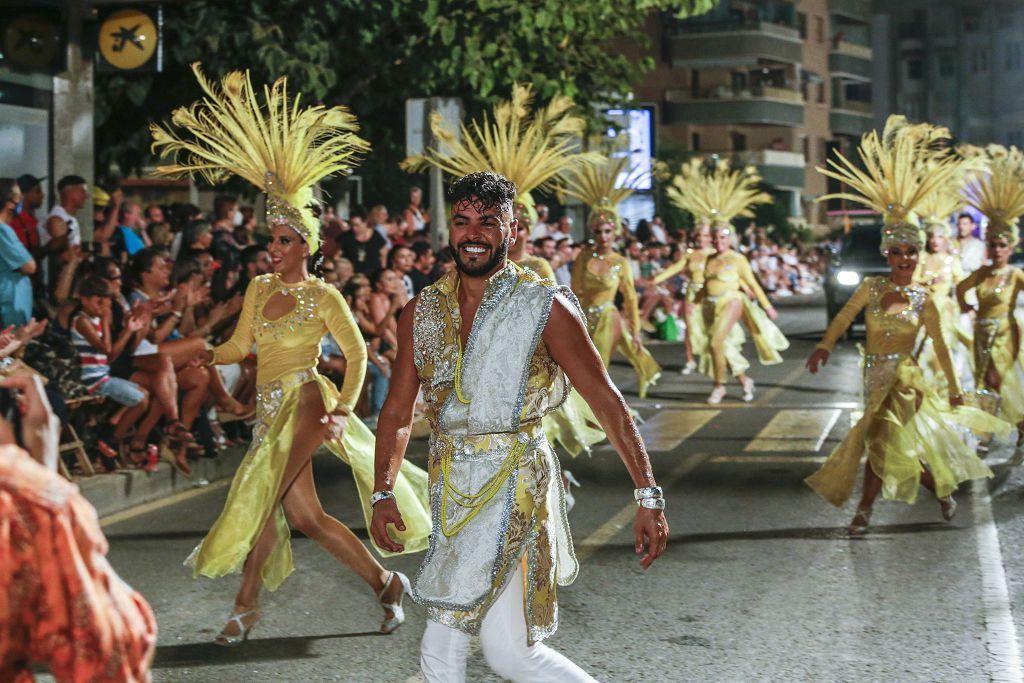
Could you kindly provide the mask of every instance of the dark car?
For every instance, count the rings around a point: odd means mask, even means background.
[[[865,277],[889,273],[889,268],[885,257],[880,253],[881,229],[880,225],[855,225],[844,237],[839,252],[833,255],[827,268],[824,287],[826,296],[827,313],[829,323],[849,299]],[[857,322],[863,323],[863,319],[859,316]]]

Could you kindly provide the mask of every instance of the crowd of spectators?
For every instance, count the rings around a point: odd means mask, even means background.
[[[249,280],[273,270],[258,213],[230,195],[217,196],[209,213],[187,203],[142,205],[115,187],[89,187],[83,177],[65,176],[56,185],[58,195],[46,215],[42,179],[27,175],[16,179],[0,178],[0,361],[39,374],[46,382],[46,393],[58,416],[84,436],[93,469],[104,471],[130,465],[153,470],[162,457],[187,475],[195,458],[215,457],[220,448],[249,442],[248,424],[255,412],[255,358],[230,366],[204,367],[197,360],[202,350],[231,336]],[[368,377],[358,412],[372,427],[385,397],[397,345],[397,315],[414,295],[455,266],[449,250],[432,251],[428,237],[430,211],[422,206],[422,191],[412,188],[407,205],[394,214],[382,205],[354,209],[344,218],[328,207],[321,213],[323,278],[343,292],[369,347]],[[742,244],[767,290],[777,297],[807,292],[817,280],[812,251],[768,241],[763,231],[751,230]],[[629,258],[642,294],[644,282],[680,256],[688,241],[656,216],[623,233],[621,249]],[[559,284],[570,285],[572,265],[584,244],[572,241],[573,221],[568,213],[553,219],[545,205],[537,205],[537,219],[519,235],[527,240],[525,253],[548,260]],[[671,313],[679,300],[679,281],[668,281],[661,295],[645,298],[645,315]],[[324,340],[320,371],[340,382],[347,366],[339,348],[329,337]],[[91,194],[95,209],[92,241],[84,244],[79,220]],[[83,465],[70,457],[65,463],[71,471]]]

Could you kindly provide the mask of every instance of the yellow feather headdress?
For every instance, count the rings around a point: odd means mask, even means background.
[[[818,171],[849,186],[853,192],[840,192],[821,196],[818,202],[840,197],[867,206],[883,215],[882,252],[897,244],[923,245],[924,239],[915,210],[932,194],[948,186],[961,169],[960,162],[946,147],[951,137],[948,129],[927,124],[910,124],[904,116],[893,115],[888,118],[882,136],[873,130],[863,136],[858,148],[864,167],[863,171],[839,152],[828,163],[829,168],[818,167]]]
[[[564,176],[564,195],[578,200],[586,204],[590,209],[589,224],[593,227],[601,223],[610,222],[618,228],[622,222],[617,209],[619,204],[633,194],[635,185],[640,179],[629,166],[630,159],[626,155],[617,157],[603,157],[599,163],[574,166]],[[621,187],[616,187],[621,176],[626,176]]]
[[[370,149],[369,143],[356,135],[358,122],[346,107],[312,106],[300,109],[300,95],[289,98],[286,78],[282,77],[263,89],[263,103],[258,100],[248,72],[235,71],[224,76],[219,85],[207,79],[196,61],[191,67],[206,96],[187,107],[180,107],[173,112],[171,122],[185,131],[189,137],[181,137],[168,127],[151,123],[152,152],[171,156],[173,163],[158,166],[152,174],[158,177],[183,178],[197,173],[214,185],[235,174],[267,193],[267,224],[286,224],[304,237],[312,253],[319,248],[319,223],[309,206],[314,202],[312,187],[325,177],[349,172],[362,155]]]
[[[728,159],[719,160],[710,171],[702,158],[694,158],[683,164],[679,174],[675,175],[666,191],[668,198],[675,206],[693,214],[698,222],[705,221],[717,227],[729,227],[730,221],[737,217],[754,217],[753,205],[773,202],[771,194],[759,190],[758,185],[762,179],[755,167],[749,166],[735,170]]]
[[[571,98],[557,95],[545,108],[532,111],[533,94],[532,85],[517,85],[513,87],[511,100],[496,104],[491,115],[484,114],[482,122],[472,121],[469,125],[461,124],[461,139],[445,126],[439,114],[435,112],[430,121],[432,133],[451,151],[447,153],[435,148],[428,148],[424,154],[407,158],[400,165],[403,170],[416,172],[435,167],[456,178],[476,172],[491,171],[504,176],[516,186],[518,194],[516,202],[524,205],[534,218],[533,202],[530,192],[535,189],[559,190],[564,174],[581,164],[589,164],[601,159],[598,155],[579,151],[579,139],[585,128],[584,119],[571,113],[575,105]]]
[[[989,220],[987,236],[1005,236],[1015,245],[1019,240],[1018,219],[1024,212],[1024,152],[1014,146],[1007,147],[993,144],[983,149],[974,147],[964,147],[959,150],[966,157],[983,162],[983,169],[975,173],[964,189],[964,197],[970,205],[983,213]]]

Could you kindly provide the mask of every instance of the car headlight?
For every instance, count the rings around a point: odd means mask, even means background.
[[[861,280],[861,278],[858,272],[846,270],[841,270],[835,275],[836,282],[840,285],[850,287],[858,285]]]

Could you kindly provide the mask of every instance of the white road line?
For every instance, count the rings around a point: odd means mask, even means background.
[[[747,452],[818,452],[842,413],[839,409],[823,410],[783,408],[779,410],[743,450]]]
[[[988,673],[992,681],[1000,683],[1024,683],[1024,679],[1015,626],[1011,609],[998,532],[992,512],[990,494],[985,480],[974,480],[972,488],[974,507],[974,525],[982,582],[982,602],[985,627],[985,645],[988,655]]]

